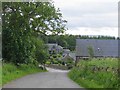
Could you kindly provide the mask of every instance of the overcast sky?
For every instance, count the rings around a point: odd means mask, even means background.
[[[69,22],[67,24],[68,30],[66,33],[77,35],[79,34],[82,35],[103,35],[114,36],[118,36],[118,1],[120,0],[53,0],[56,7],[59,8],[60,8],[62,15],[63,13],[63,18]]]

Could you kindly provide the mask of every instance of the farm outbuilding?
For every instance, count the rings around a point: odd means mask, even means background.
[[[52,52],[58,53],[63,52],[63,47],[62,47],[59,45],[55,43],[49,43],[45,45],[49,46],[48,47],[48,49],[49,53],[54,53]]]
[[[94,57],[115,57],[116,58],[120,56],[119,50],[120,52],[120,46],[119,48],[120,44],[119,40],[120,42],[120,40],[114,39],[108,39],[106,40],[102,39],[104,40],[98,39],[76,39],[76,60],[80,59],[81,58],[89,58],[90,55],[89,52],[88,48],[91,47],[93,49]]]

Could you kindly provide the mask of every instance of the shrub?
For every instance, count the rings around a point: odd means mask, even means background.
[[[49,65],[52,63],[50,61],[46,61],[46,64]]]

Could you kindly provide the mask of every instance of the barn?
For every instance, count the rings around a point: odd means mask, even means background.
[[[91,47],[93,49],[94,57],[112,57],[116,58],[120,56],[120,53],[117,51],[120,51],[120,46],[119,48],[120,44],[119,42],[120,40],[114,39],[106,39],[108,40],[102,39],[76,39],[76,60],[79,60],[81,58],[89,58],[90,54],[89,53],[88,47]]]

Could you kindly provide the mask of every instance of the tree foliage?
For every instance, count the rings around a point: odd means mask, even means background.
[[[94,57],[94,51],[92,46],[88,46],[88,53],[91,59],[92,58]]]
[[[36,60],[39,62],[41,62],[46,59],[47,56],[45,56],[47,52],[44,46],[44,42],[41,41],[45,39],[40,37],[45,37],[48,33],[55,34],[60,34],[64,33],[65,29],[65,25],[66,21],[62,19],[62,15],[60,12],[60,10],[55,8],[53,3],[51,2],[3,2],[2,5],[2,30],[3,28],[2,35],[2,51],[3,55],[2,57],[5,61],[10,62],[12,62],[16,64],[27,63],[25,64],[32,63]]]
[[[74,35],[70,35],[66,34],[67,35],[56,35],[58,36],[50,35],[48,37],[48,42],[51,43],[57,43],[61,46],[65,48],[67,48],[73,51],[75,50],[76,42],[76,38],[78,37]]]

